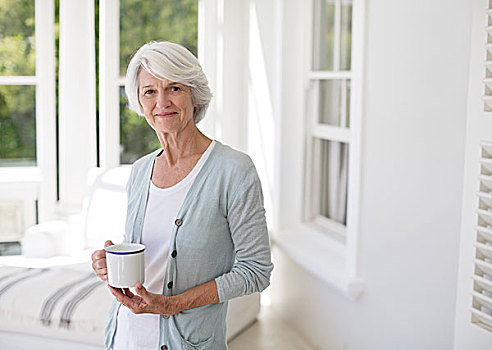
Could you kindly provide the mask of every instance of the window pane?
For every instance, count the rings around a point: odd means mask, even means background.
[[[36,165],[36,139],[35,116],[35,86],[25,86],[5,85],[0,87],[0,166],[31,166]]]
[[[7,76],[26,75],[35,76],[35,49],[34,26],[35,22],[34,17],[34,0],[18,0],[14,1],[0,1],[0,75]]]
[[[132,163],[140,157],[161,147],[158,139],[153,129],[149,126],[144,117],[141,117],[127,107],[127,100],[124,87],[120,87],[120,164],[128,164]]]
[[[334,51],[335,19],[335,0],[315,0],[313,8],[314,9],[313,20],[314,25],[313,32],[313,70],[334,70]]]
[[[120,0],[120,76],[126,75],[126,69],[132,55],[140,46],[149,41],[172,41],[183,45],[197,56],[198,18],[198,0],[158,0],[152,1],[130,0]]]
[[[351,86],[351,80],[346,80],[346,99],[345,97],[346,113],[345,111],[346,117],[345,124],[344,126],[348,128],[350,127],[350,115],[351,115],[350,110],[350,106]]]
[[[323,80],[319,82],[319,113],[318,122],[324,124],[335,126],[348,127],[350,124],[350,80]]]
[[[341,9],[341,27],[340,50],[340,70],[351,70],[351,46],[352,24],[352,0],[342,0]]]
[[[326,140],[317,140],[320,144],[320,167],[321,173],[319,193],[319,214],[342,224],[346,224],[347,201],[348,159],[348,144]]]

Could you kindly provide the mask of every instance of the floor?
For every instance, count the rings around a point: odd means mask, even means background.
[[[253,349],[258,350],[274,350],[278,349],[287,350],[314,350],[315,348],[309,345],[295,330],[290,327],[277,316],[275,314],[271,307],[263,305],[257,321],[228,344],[229,350],[249,350]]]

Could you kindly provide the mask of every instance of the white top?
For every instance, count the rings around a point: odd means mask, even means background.
[[[162,294],[163,289],[164,277],[169,251],[169,240],[171,236],[174,222],[185,198],[196,176],[207,159],[215,144],[213,140],[190,173],[182,180],[174,186],[163,189],[156,186],[150,181],[149,193],[143,225],[141,243],[145,245],[145,287],[149,292]],[[127,307],[121,307],[117,317],[117,327],[114,339],[113,350],[154,350],[158,348],[159,342],[159,315],[151,314],[133,314]]]

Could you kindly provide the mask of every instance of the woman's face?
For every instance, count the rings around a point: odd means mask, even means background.
[[[184,130],[189,123],[194,123],[193,118],[194,107],[191,96],[191,89],[187,86],[167,80],[161,80],[156,78],[143,68],[138,75],[139,89],[139,100],[148,123],[149,123],[156,132],[169,133],[174,133]]]

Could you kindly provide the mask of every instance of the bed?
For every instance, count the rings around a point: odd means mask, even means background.
[[[104,172],[97,170],[93,171],[90,189],[84,201],[82,214],[65,222],[56,221],[37,225],[27,230],[23,243],[24,256],[0,256],[0,349],[16,350],[27,349],[56,350],[60,349],[87,350],[104,349],[104,329],[112,298],[104,283],[96,277],[91,268],[90,255],[95,247],[101,247],[105,239],[109,238],[116,242],[121,240],[126,205],[125,186],[129,173],[129,168],[121,167]],[[227,339],[230,340],[255,321],[260,308],[259,293],[235,299],[230,302],[227,317]],[[107,208],[112,208],[109,214]]]

